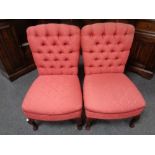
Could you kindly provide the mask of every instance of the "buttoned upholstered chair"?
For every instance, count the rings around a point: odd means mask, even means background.
[[[35,26],[29,27],[27,30],[27,37],[38,72],[38,76],[33,83],[29,89],[25,97],[22,105],[22,109],[26,118],[27,118],[28,123],[32,125],[34,130],[38,130],[38,125],[35,120],[44,121],[61,121],[65,120],[76,119],[78,128],[81,129],[81,124],[82,98],[80,85],[79,80],[77,75],[78,71],[79,52],[80,46],[80,29],[76,26],[61,24],[42,24]]]
[[[93,119],[114,120],[120,119],[131,118],[130,124],[129,122],[130,127],[134,127],[134,123],[139,119],[140,115],[143,111],[145,106],[145,102],[141,94],[134,84],[124,73],[124,69],[128,58],[134,35],[134,28],[132,25],[120,23],[96,23],[98,24],[87,25],[82,28],[81,37],[81,43],[83,55],[84,63],[85,76],[84,81],[83,91],[84,95],[84,104],[86,116],[86,129],[90,129],[91,123]]]

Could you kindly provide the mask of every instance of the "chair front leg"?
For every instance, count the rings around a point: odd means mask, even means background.
[[[38,126],[36,122],[35,121],[35,120],[27,118],[26,121],[31,125],[32,125],[34,131],[38,130]]]
[[[86,130],[90,130],[92,123],[92,119],[90,118],[86,118],[86,124],[85,128]]]
[[[76,119],[77,125],[77,129],[80,130],[82,129],[83,123],[82,117]]]
[[[140,115],[134,117],[130,120],[129,125],[132,129],[133,128],[135,127],[135,122],[136,122],[140,119]]]

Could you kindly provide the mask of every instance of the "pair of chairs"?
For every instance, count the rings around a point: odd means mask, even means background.
[[[49,121],[76,120],[78,129],[81,129],[83,124],[82,113],[83,106],[86,117],[86,129],[90,128],[92,120],[96,119],[111,120],[131,118],[130,127],[134,127],[134,123],[140,116],[145,106],[145,102],[139,91],[123,72],[125,67],[131,46],[134,34],[134,28],[132,25],[120,23],[99,23],[85,26],[80,30],[77,26],[61,24],[45,24],[29,27],[27,30],[27,34],[28,40],[39,75],[30,88],[25,97],[22,105],[22,109],[27,119],[28,123],[32,125],[34,130],[38,130],[38,126],[35,120]],[[81,44],[83,56],[85,76],[84,81],[83,91],[84,107],[82,100],[82,93],[79,80],[77,75],[78,71],[78,63],[80,52],[80,46]]]

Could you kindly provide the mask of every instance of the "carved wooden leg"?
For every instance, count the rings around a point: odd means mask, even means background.
[[[86,118],[86,125],[85,129],[88,130],[90,130],[90,128],[92,124],[92,119],[90,118]]]
[[[81,130],[83,125],[82,116],[81,118],[77,118],[76,122],[77,120],[77,129],[80,130]]]
[[[135,122],[136,122],[140,119],[140,115],[133,117],[130,122],[129,125],[132,129],[133,128],[135,127]]]
[[[26,119],[26,120],[29,124],[33,126],[33,130],[35,131],[38,130],[38,126],[35,121],[36,120],[30,119]]]

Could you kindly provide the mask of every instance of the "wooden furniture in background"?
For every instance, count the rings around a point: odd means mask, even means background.
[[[130,58],[128,62],[128,69],[131,71],[133,71],[148,79],[150,79],[153,77],[153,73],[155,70],[155,20],[135,20],[135,26],[136,30],[134,39],[133,44],[130,55]]]

